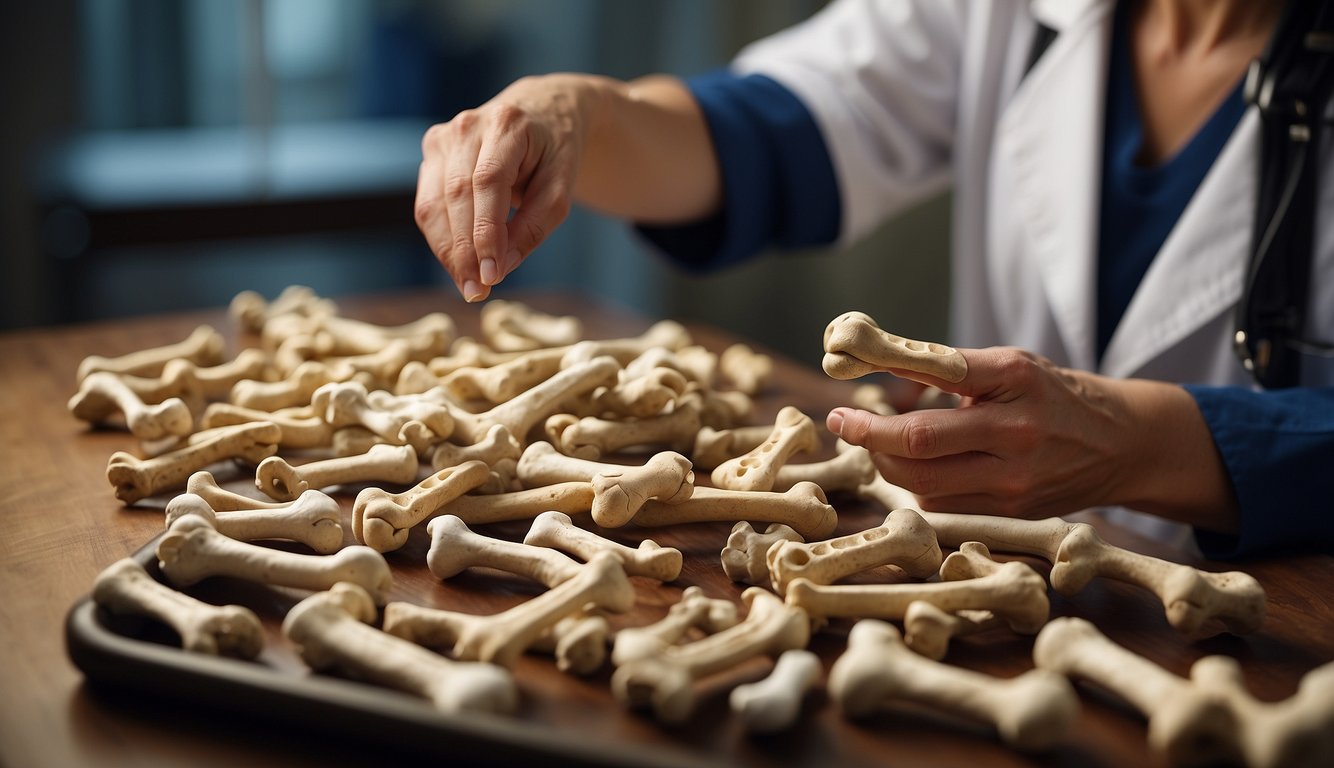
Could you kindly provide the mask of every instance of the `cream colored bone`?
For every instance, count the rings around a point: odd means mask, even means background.
[[[451,578],[471,567],[491,568],[527,578],[552,588],[576,576],[581,567],[579,563],[561,552],[546,547],[512,542],[485,536],[473,532],[459,517],[445,515],[432,519],[426,526],[431,538],[431,544],[427,554],[427,564],[431,573],[441,580]]]
[[[700,416],[701,426],[716,429],[732,429],[753,422],[754,410],[754,401],[747,395],[738,391],[722,391],[706,389],[688,390],[686,395],[695,394],[700,397],[701,405]]]
[[[618,383],[613,386],[600,388],[584,399],[566,402],[561,407],[579,416],[625,418],[645,418],[660,415],[666,411],[669,405],[674,405],[681,394],[687,391],[688,383],[682,374],[669,368],[656,368],[638,377],[626,377],[624,369],[618,376]]]
[[[410,396],[395,397],[383,392],[375,393],[386,396],[373,398],[363,384],[349,381],[324,384],[312,395],[311,408],[333,427],[363,426],[390,444],[410,444],[422,454],[429,446],[442,441],[452,433],[454,426],[453,416],[447,407],[423,398]]]
[[[283,379],[276,381],[265,381],[249,379],[238,381],[232,388],[228,399],[232,404],[251,409],[271,412],[290,407],[308,406],[314,393],[319,387],[332,382],[350,379],[350,372],[345,369],[338,371],[319,361],[307,361],[300,364]],[[337,377],[346,374],[342,379]]]
[[[640,467],[603,463],[561,454],[546,441],[537,441],[525,448],[517,467],[518,478],[526,487],[538,487],[556,483],[586,480],[593,484],[594,497],[590,510],[596,523],[604,527],[619,527],[629,521],[648,498],[659,498],[670,504],[682,501],[693,493],[693,474],[689,460],[675,452],[657,453]]]
[[[367,453],[358,456],[340,457],[313,461],[294,467],[281,457],[272,456],[260,463],[256,470],[256,487],[270,497],[282,501],[291,501],[310,488],[320,489],[349,483],[379,481],[404,485],[413,483],[417,479],[418,461],[416,452],[410,445],[373,445]]]
[[[242,291],[234,296],[229,306],[229,317],[243,330],[253,333],[260,333],[271,318],[286,315],[295,315],[303,317],[331,316],[338,314],[338,308],[332,300],[318,296],[313,289],[306,286],[289,285],[270,303],[262,295],[254,291]]]
[[[935,574],[941,566],[942,554],[934,532],[916,511],[907,508],[892,511],[879,526],[838,538],[808,543],[789,541],[777,542],[767,550],[766,560],[772,586],[778,594],[785,594],[788,586],[794,579],[803,578],[815,584],[832,584],[842,578],[882,565],[895,565],[913,578],[923,579]]]
[[[859,446],[852,446],[840,440],[836,442],[838,452],[835,458],[815,463],[784,464],[777,472],[772,490],[785,490],[799,482],[814,482],[828,494],[839,492],[855,492],[863,485],[874,480],[877,472],[869,451]]]
[[[1058,745],[1069,733],[1079,713],[1079,701],[1073,688],[1063,676],[1039,668],[1010,679],[999,679],[973,671],[938,663],[912,652],[904,644],[897,629],[883,621],[861,620],[850,630],[847,651],[832,664],[827,687],[830,697],[847,717],[865,718],[887,703],[906,700],[956,717],[990,724],[1007,745],[1021,750],[1044,750]]]
[[[361,355],[376,352],[396,341],[405,342],[410,354],[410,359],[425,361],[446,353],[456,334],[454,321],[447,314],[437,312],[424,315],[407,324],[398,326],[382,326],[336,315],[326,315],[319,318],[319,330],[333,338],[333,354],[338,355]]]
[[[201,428],[206,429],[259,421],[267,421],[277,424],[282,430],[281,448],[300,450],[329,447],[332,443],[333,428],[307,406],[281,409],[275,412],[262,411],[226,403],[212,403],[207,407],[201,419]]]
[[[427,646],[452,648],[452,655],[457,659],[486,661],[510,668],[520,655],[562,619],[585,610],[590,606],[614,612],[624,612],[634,606],[635,593],[616,555],[605,552],[595,554],[575,575],[543,593],[499,614],[480,616],[431,609],[399,602],[389,604],[384,611],[384,631]]]
[[[181,358],[187,359],[199,365],[215,365],[222,362],[225,345],[224,337],[210,326],[200,325],[185,339],[174,344],[141,350],[124,355],[110,358],[94,355],[84,358],[78,367],[76,379],[80,383],[92,373],[102,371],[119,374],[127,374],[144,377],[160,375],[165,365],[172,359]]]
[[[564,348],[535,349],[514,359],[490,367],[470,366],[458,368],[444,377],[440,382],[452,396],[462,401],[481,399],[493,403],[501,403],[510,400],[554,375],[561,370],[561,360],[565,352]]]
[[[438,510],[438,514],[451,514],[459,517],[469,524],[482,524],[522,520],[531,520],[544,511],[555,510],[571,515],[589,512],[595,496],[592,483],[568,482],[531,489],[494,494],[471,494],[460,497]]]
[[[115,614],[152,617],[168,625],[179,635],[185,650],[213,655],[221,654],[248,659],[257,657],[264,644],[264,633],[258,617],[249,609],[238,605],[214,606],[175,590],[153,579],[138,562],[130,558],[124,558],[112,564],[97,577],[92,592],[93,601]]]
[[[587,340],[578,342],[568,348],[562,362],[563,368],[601,356],[612,356],[622,365],[626,365],[649,350],[661,347],[673,352],[691,345],[691,336],[685,327],[673,320],[663,320],[654,324],[640,336],[606,340]]]
[[[749,522],[744,520],[735,524],[720,557],[724,571],[731,580],[748,584],[766,586],[770,584],[770,574],[766,557],[769,549],[779,541],[804,542],[804,538],[789,526],[777,523],[769,525],[763,534],[755,531]]]
[[[283,623],[283,635],[299,646],[302,659],[315,670],[335,668],[345,674],[427,699],[439,710],[449,713],[484,713],[511,714],[517,710],[519,702],[518,687],[509,671],[491,664],[454,661],[369,626],[376,618],[376,607],[365,591],[355,585],[340,583],[330,590],[306,598],[289,612]]]
[[[981,610],[945,611],[928,602],[914,601],[908,605],[903,618],[904,630],[904,642],[913,650],[924,657],[939,661],[945,657],[951,638],[979,633],[1006,625],[1004,620],[989,611]]]
[[[734,626],[739,622],[736,603],[730,600],[707,597],[698,586],[690,586],[685,589],[680,600],[672,605],[662,619],[649,625],[623,628],[616,633],[612,655],[613,664],[619,667],[637,659],[651,658],[660,654],[667,648],[679,642],[696,628],[707,634],[713,634]]]
[[[1036,632],[1047,620],[1050,608],[1045,581],[1028,565],[1016,561],[1002,564],[984,576],[964,580],[927,583],[837,585],[818,585],[799,577],[788,584],[785,597],[789,603],[803,608],[814,618],[847,617],[852,618],[902,619],[911,603],[918,600],[929,602],[944,610],[986,609],[1005,619],[1016,631],[1028,634]],[[966,565],[969,558],[985,558],[985,549],[961,553]],[[942,573],[960,567],[958,559],[952,563],[947,559],[948,567],[942,564]]]
[[[480,460],[495,469],[495,465],[506,460],[514,461],[516,466],[524,451],[520,444],[505,425],[497,424],[491,427],[482,440],[467,446],[461,446],[446,442],[434,447],[431,458],[432,468],[437,471],[473,460]]]
[[[494,424],[503,424],[519,441],[524,441],[529,431],[555,407],[565,400],[593,390],[613,379],[620,366],[615,360],[604,355],[568,367],[525,392],[480,414],[473,414],[460,410],[455,410],[455,429],[450,438],[451,442],[467,445],[482,440]]]
[[[483,339],[494,349],[501,351],[522,351],[575,344],[582,335],[582,322],[575,316],[553,316],[538,311],[520,302],[500,300],[492,300],[483,305],[480,315],[480,322]]]
[[[1210,656],[1199,659],[1191,668],[1189,681],[1114,643],[1087,621],[1071,617],[1054,620],[1039,634],[1033,650],[1037,666],[1096,684],[1130,703],[1147,717],[1149,746],[1176,765],[1243,764],[1260,768],[1327,765],[1334,756],[1334,664],[1328,663],[1304,676],[1296,695],[1283,702],[1259,703],[1246,691],[1237,662],[1229,657]]]
[[[279,510],[287,508],[291,502],[284,502],[261,500],[228,490],[220,485],[211,473],[205,469],[191,474],[186,483],[185,492],[200,496],[216,512],[224,512],[261,509],[268,510]]]
[[[902,371],[920,373],[950,382],[961,382],[967,373],[967,363],[961,352],[949,346],[907,339],[882,330],[870,316],[856,311],[845,313],[833,319],[824,331],[824,357],[821,365],[827,374],[836,379],[853,379],[876,371]]]
[[[626,378],[639,378],[648,374],[654,370],[664,368],[676,371],[700,389],[713,389],[718,367],[718,355],[699,345],[690,345],[674,349],[662,346],[648,348],[626,364],[625,371]]]
[[[324,591],[340,581],[352,582],[364,588],[381,604],[387,599],[392,583],[392,574],[383,556],[374,550],[363,546],[348,546],[331,555],[311,555],[291,553],[231,539],[214,528],[205,517],[186,514],[177,519],[158,543],[157,552],[160,570],[174,586],[189,586],[211,576],[228,576],[270,585]]]
[[[742,491],[767,491],[773,488],[778,470],[796,453],[819,451],[820,441],[812,419],[795,407],[785,406],[779,411],[770,436],[762,443],[741,456],[730,459],[716,467],[711,474],[712,483],[716,487]]]
[[[636,525],[648,527],[715,521],[733,522],[745,520],[787,524],[806,539],[818,539],[832,534],[837,524],[837,513],[818,486],[812,483],[799,483],[783,493],[733,491],[709,488],[696,488],[688,500],[670,503],[649,499],[634,516],[633,521]]]
[[[146,404],[135,391],[125,384],[118,375],[107,372],[93,372],[82,380],[78,392],[69,399],[68,408],[75,418],[92,423],[102,422],[117,412],[122,413],[129,431],[142,440],[156,440],[164,437],[189,435],[193,430],[194,420],[187,403],[179,397],[172,397],[155,404]]]
[[[742,455],[767,440],[772,431],[772,427],[768,425],[753,425],[720,430],[707,426],[702,426],[696,436],[689,456],[696,467],[702,469],[713,469],[730,459]]]
[[[200,367],[188,359],[178,358],[168,361],[158,377],[142,377],[125,374],[119,375],[123,383],[132,390],[145,402],[159,403],[171,397],[182,398],[194,413],[200,412],[208,400],[225,398],[237,380],[263,378],[268,368],[268,357],[259,349],[244,349],[233,360],[214,366]]]
[[[580,675],[589,675],[601,669],[607,658],[610,625],[604,616],[584,613],[568,616],[562,619],[535,641],[530,650],[554,654],[559,671]]]
[[[750,587],[743,592],[742,599],[749,609],[745,620],[732,627],[693,642],[665,647],[658,655],[634,658],[617,668],[611,680],[613,694],[620,703],[631,708],[651,706],[657,719],[666,723],[680,723],[689,717],[695,706],[694,684],[705,677],[730,669],[747,660],[762,655],[775,655],[794,648],[804,648],[810,639],[810,622],[804,611],[784,604],[779,598],[758,587]]]
[[[683,563],[683,556],[679,549],[663,547],[650,539],[644,539],[637,548],[628,547],[576,526],[568,515],[552,510],[536,516],[523,540],[524,544],[555,549],[572,554],[586,561],[599,551],[613,552],[621,559],[627,575],[645,577],[665,582],[672,581],[679,577]]]
[[[738,343],[727,347],[719,357],[718,366],[723,378],[735,389],[751,396],[756,395],[767,386],[773,374],[773,360],[767,355],[758,353],[745,344]]]
[[[683,397],[671,412],[646,418],[623,420],[609,420],[592,417],[577,418],[569,414],[558,414],[548,419],[545,426],[548,438],[562,453],[580,458],[595,460],[631,447],[654,446],[680,452],[690,449],[700,428],[698,397]]]
[[[255,422],[248,424],[222,428],[195,434],[199,441],[150,459],[139,459],[126,452],[115,452],[108,460],[107,478],[114,488],[116,497],[126,504],[132,504],[146,497],[182,487],[191,474],[210,465],[228,458],[243,458],[254,461],[273,454],[281,438],[281,428],[269,422]]]
[[[410,529],[435,516],[445,505],[489,480],[492,470],[482,461],[471,461],[461,465],[440,470],[404,492],[394,494],[376,487],[368,487],[359,492],[353,505],[353,532],[357,540],[381,552],[396,550],[406,545]]]
[[[242,541],[251,541],[275,539],[301,542],[319,554],[332,554],[343,547],[342,510],[334,499],[318,491],[311,490],[304,493],[296,500],[280,508],[222,511],[215,511],[205,498],[192,493],[177,495],[166,507],[166,523],[169,528],[180,517],[190,514],[201,516],[225,536]]]
[[[1189,638],[1206,637],[1224,630],[1237,634],[1252,632],[1261,627],[1265,613],[1265,594],[1261,585],[1250,575],[1239,571],[1212,573],[1105,544],[1094,528],[1086,523],[1072,523],[1056,518],[1029,520],[988,516],[923,512],[923,517],[936,531],[942,546],[957,546],[965,541],[980,541],[994,551],[1023,553],[1043,557],[1053,564],[1049,578],[1056,591],[1068,597],[1081,591],[1096,575],[1136,585],[1153,592],[1164,605],[1168,622]],[[860,491],[865,496],[884,501],[902,502],[904,491],[878,478]]]
[[[748,731],[766,733],[788,729],[794,724],[800,712],[802,699],[820,680],[823,670],[819,657],[804,649],[790,649],[781,654],[769,676],[757,682],[736,687],[729,694],[729,707]]]

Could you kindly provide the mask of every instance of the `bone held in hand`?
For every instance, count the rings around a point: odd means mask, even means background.
[[[961,382],[967,374],[967,363],[961,352],[949,346],[907,339],[882,330],[870,316],[856,311],[842,314],[829,323],[824,332],[824,356],[821,366],[830,377],[843,380],[857,378],[877,371],[896,371],[922,374],[953,383]]]

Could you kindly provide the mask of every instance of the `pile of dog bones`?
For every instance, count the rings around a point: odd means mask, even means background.
[[[271,302],[246,291],[232,301],[231,317],[259,343],[226,360],[224,336],[204,325],[178,344],[82,362],[69,411],[86,422],[121,424],[140,440],[142,457],[116,451],[106,476],[123,504],[166,497],[166,532],[156,547],[161,582],[129,557],[113,564],[96,579],[92,599],[110,613],[149,616],[173,628],[186,651],[254,659],[266,641],[259,618],[245,606],[208,604],[179,590],[216,575],[310,592],[286,614],[281,631],[308,665],[421,696],[443,711],[516,712],[521,694],[510,667],[525,652],[550,654],[565,673],[589,675],[612,663],[611,690],[617,702],[678,724],[694,712],[700,683],[760,656],[775,659],[766,678],[732,687],[728,704],[747,729],[762,732],[791,728],[809,691],[819,684],[847,718],[867,718],[896,702],[990,725],[1004,744],[1027,752],[1049,749],[1068,738],[1081,706],[1072,680],[1086,681],[1125,700],[1147,718],[1149,746],[1174,764],[1319,765],[1334,761],[1334,663],[1309,672],[1290,700],[1267,704],[1248,694],[1235,659],[1206,655],[1183,678],[1117,645],[1082,618],[1049,618],[1048,588],[1073,596],[1098,575],[1143,587],[1162,601],[1167,621],[1187,639],[1258,630],[1266,613],[1264,590],[1245,572],[1211,573],[1108,545],[1087,523],[921,512],[911,495],[879,478],[866,451],[840,443],[833,459],[797,464],[792,457],[821,449],[812,418],[788,405],[771,424],[752,424],[752,398],[769,383],[773,361],[739,343],[717,354],[695,345],[684,326],[664,320],[633,339],[583,340],[579,319],[546,315],[515,301],[492,300],[480,309],[481,341],[459,337],[451,317],[436,312],[404,326],[383,327],[340,316],[334,302],[294,285]],[[607,617],[635,606],[634,577],[672,582],[682,574],[683,553],[645,537],[637,548],[610,540],[594,529],[643,529],[706,521],[735,522],[719,558],[728,578],[746,584],[740,605],[689,586],[658,622],[612,630]],[[430,534],[427,568],[442,581],[479,566],[530,578],[546,590],[499,614],[481,616],[388,599],[394,576],[383,553],[402,548],[418,526]],[[825,330],[825,371],[840,380],[886,370],[913,371],[958,382],[967,366],[958,350],[890,335],[863,313],[849,311]],[[993,630],[1035,635],[1032,670],[1004,680],[941,662],[953,637]],[[838,517],[828,498],[850,493],[890,510],[880,526],[832,539]],[[846,648],[828,669],[806,646],[833,619],[852,623]],[[254,468],[255,485],[270,501],[226,489],[207,469],[226,462]],[[355,545],[345,545],[342,509],[326,489],[360,486],[350,518]],[[522,542],[484,535],[471,527],[531,520]],[[888,413],[882,389],[868,384],[853,399],[863,407]],[[992,550],[1050,560],[1047,579],[1022,560],[996,561]],[[907,576],[889,583],[847,580],[884,565]],[[309,553],[264,546],[266,539],[299,542]]]

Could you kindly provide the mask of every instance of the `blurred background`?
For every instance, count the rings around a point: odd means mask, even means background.
[[[412,222],[412,202],[422,134],[429,125],[482,102],[520,75],[554,71],[587,71],[625,78],[655,71],[688,76],[722,66],[747,42],[802,20],[824,4],[816,0],[76,0],[1,3],[0,250],[3,254],[0,323],[6,329],[223,305],[238,291],[251,288],[272,297],[290,283],[306,284],[331,297],[426,285],[453,292]],[[647,315],[713,323],[815,365],[826,321],[849,308],[867,311],[894,331],[929,340],[947,338],[947,200],[938,198],[910,211],[849,252],[777,254],[726,272],[694,277],[677,271],[623,223],[578,210],[494,296],[534,289],[578,291]]]

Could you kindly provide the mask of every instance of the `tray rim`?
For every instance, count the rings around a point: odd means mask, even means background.
[[[395,747],[449,748],[458,756],[462,746],[490,758],[526,763],[539,759],[573,765],[612,766],[723,766],[731,763],[678,750],[666,751],[658,744],[597,743],[577,733],[537,720],[481,713],[445,713],[408,694],[368,683],[313,673],[300,678],[251,661],[199,653],[131,637],[109,628],[89,591],[69,608],[64,625],[66,655],[90,682],[182,700],[189,700],[220,710],[239,711],[328,733],[356,733],[358,738],[383,743],[392,739]],[[155,536],[129,556],[160,581],[155,547],[165,532]]]

